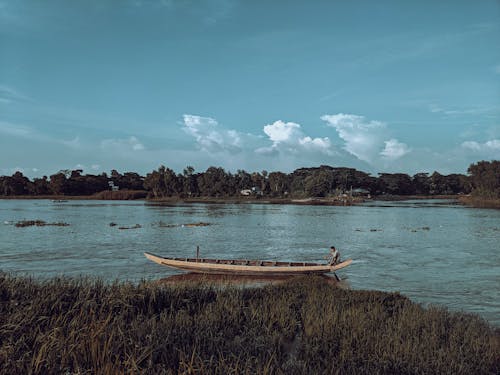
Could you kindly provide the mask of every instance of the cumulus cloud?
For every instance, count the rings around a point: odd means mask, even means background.
[[[379,153],[386,131],[386,125],[378,121],[366,121],[364,117],[356,115],[339,113],[335,115],[325,115],[321,117],[329,126],[335,128],[340,138],[345,142],[344,149],[361,160],[367,162],[372,162],[374,157]]]
[[[124,152],[133,151],[141,151],[145,149],[144,145],[140,142],[138,138],[134,136],[130,136],[129,138],[123,139],[106,139],[101,142],[101,149],[106,150],[111,150]]]
[[[379,154],[384,158],[390,160],[395,160],[400,158],[410,152],[412,150],[404,143],[402,143],[395,139],[391,139],[385,142],[385,148]]]
[[[212,153],[222,152],[237,153],[242,150],[242,138],[240,133],[234,130],[228,130],[221,127],[215,119],[209,117],[205,117],[194,115],[185,114],[183,117],[183,130],[188,134],[194,137],[200,149]]]
[[[284,151],[294,153],[301,151],[316,152],[322,153],[328,155],[332,155],[331,143],[328,137],[322,138],[312,138],[304,134],[299,124],[291,122],[286,122],[279,120],[271,124],[265,125],[263,129],[264,132],[273,143],[271,147],[258,148],[256,152],[260,154],[272,154]]]
[[[410,148],[405,144],[393,138],[387,140],[389,132],[385,123],[378,121],[368,121],[363,116],[339,113],[334,115],[325,115],[320,118],[326,122],[328,126],[332,127],[337,131],[338,135],[344,142],[344,150],[361,160],[373,165],[379,156],[388,161],[393,161],[398,159],[410,152]]]

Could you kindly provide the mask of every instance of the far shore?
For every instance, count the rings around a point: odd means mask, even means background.
[[[220,204],[275,204],[312,205],[343,206],[355,205],[369,201],[388,201],[429,200],[454,200],[458,203],[469,207],[480,208],[493,208],[500,209],[500,199],[491,199],[466,195],[386,195],[374,196],[370,198],[362,197],[355,197],[343,199],[328,197],[292,198],[242,197],[193,197],[189,198],[177,197],[153,198],[147,198],[145,192],[141,191],[125,191],[103,192],[91,195],[80,195],[76,196],[62,195],[24,195],[0,196],[0,199],[9,200],[23,200],[36,199],[58,201],[91,200],[138,200],[145,201],[151,204],[177,204],[182,203],[186,204],[195,203]]]

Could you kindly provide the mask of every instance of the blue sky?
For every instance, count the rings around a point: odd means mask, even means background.
[[[369,172],[418,172],[465,173],[472,161],[500,159],[500,3],[496,1],[180,1],[22,1],[0,0],[0,173],[9,175],[18,170],[33,178],[65,169],[83,168],[85,173],[137,171],[143,175],[163,164],[179,172],[189,164],[199,172],[214,164],[234,172],[240,168],[249,171],[291,171],[296,168],[321,165],[346,166]]]

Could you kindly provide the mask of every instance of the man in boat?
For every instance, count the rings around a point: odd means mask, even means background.
[[[340,252],[333,246],[331,246],[329,255],[327,256],[328,264],[330,265],[334,265],[340,262]]]

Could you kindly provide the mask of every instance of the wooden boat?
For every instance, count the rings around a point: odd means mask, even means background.
[[[334,265],[300,262],[283,262],[271,261],[249,260],[226,260],[199,258],[181,258],[163,257],[146,252],[144,255],[150,260],[159,264],[186,271],[197,273],[222,274],[265,276],[280,276],[304,274],[322,274],[336,271],[345,267],[351,264],[352,258]]]

